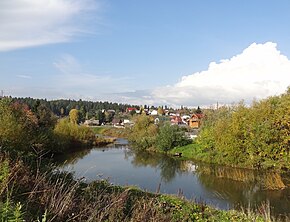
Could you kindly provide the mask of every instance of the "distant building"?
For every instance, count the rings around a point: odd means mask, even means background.
[[[183,122],[181,117],[179,116],[171,116],[171,120],[170,121],[172,125],[181,125],[185,123]]]
[[[130,107],[126,109],[126,112],[129,113],[133,111],[134,111],[138,110],[134,107]]]
[[[158,115],[158,111],[156,110],[152,110],[150,113],[150,115],[154,116]]]
[[[188,121],[188,125],[192,128],[199,128],[201,125],[201,119],[204,117],[203,114],[192,114],[192,115]]]
[[[84,125],[91,126],[99,126],[100,124],[99,120],[91,119],[89,120],[85,120]]]

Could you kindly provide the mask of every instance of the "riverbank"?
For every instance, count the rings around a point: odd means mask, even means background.
[[[96,135],[97,134],[98,134],[111,137],[120,138],[128,138],[128,134],[129,134],[128,130],[124,128],[116,128],[112,126],[99,126],[95,127],[90,127]]]
[[[261,161],[257,164],[254,165],[247,162],[248,161],[238,162],[230,161],[225,157],[229,155],[221,152],[207,148],[195,141],[193,142],[184,146],[179,146],[174,148],[167,151],[162,150],[155,147],[150,147],[146,149],[149,151],[163,153],[168,153],[169,155],[173,155],[181,153],[181,158],[187,160],[191,160],[200,161],[211,164],[216,164],[223,165],[236,168],[241,168],[257,170],[269,170],[274,171],[278,173],[290,173],[290,162],[278,160],[274,160]],[[97,133],[118,138],[128,138],[130,135],[130,130],[126,129],[110,127],[96,127],[92,129]],[[157,136],[158,132],[154,135]]]
[[[35,170],[20,160],[17,161],[11,160],[7,157],[2,156],[0,163],[1,192],[0,209],[0,218],[4,221],[8,221],[12,220],[19,221],[86,221],[259,221],[271,221],[269,206],[265,205],[260,208],[260,212],[254,212],[246,210],[240,212],[232,210],[228,211],[217,210],[202,203],[197,203],[175,196],[146,192],[134,187],[127,187],[115,186],[109,183],[105,180],[94,181],[90,183],[86,183],[82,180],[74,180],[72,174],[63,172],[57,172],[53,169],[49,169],[39,168]]]
[[[176,147],[169,151],[168,154],[171,155],[175,155],[176,153],[180,153],[183,159],[199,161],[211,164],[216,164],[231,167],[237,168],[241,168],[255,170],[270,170],[271,172],[284,173],[290,173],[290,164],[284,165],[283,164],[284,168],[280,166],[279,162],[275,163],[275,161],[269,162],[261,162],[259,166],[255,166],[244,163],[233,163],[226,161],[222,158],[221,157],[221,153],[213,152],[212,152],[208,150],[203,150],[201,146],[198,143],[194,142],[191,144],[189,144],[185,146]]]

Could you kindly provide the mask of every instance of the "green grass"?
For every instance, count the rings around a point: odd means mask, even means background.
[[[98,126],[96,127],[91,127],[89,128],[93,130],[92,131],[96,134],[103,134],[104,132],[104,131],[108,128],[103,126]]]
[[[176,147],[169,151],[169,154],[175,155],[173,154],[177,153],[182,153],[182,157],[190,159],[197,159],[198,151],[199,147],[198,144],[194,143],[190,144],[189,144],[185,146],[180,147]]]

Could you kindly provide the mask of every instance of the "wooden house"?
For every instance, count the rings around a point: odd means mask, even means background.
[[[194,128],[199,128],[201,124],[201,119],[203,118],[203,114],[192,114],[189,120],[188,119],[188,123],[189,127]]]

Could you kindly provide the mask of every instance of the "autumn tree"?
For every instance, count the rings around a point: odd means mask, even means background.
[[[248,107],[242,102],[236,105],[225,107],[221,107],[217,110],[213,110],[209,112],[205,113],[205,117],[201,131],[197,141],[202,152],[207,161],[239,166],[257,168],[268,168],[272,167],[290,169],[290,157],[289,153],[290,141],[289,137],[290,133],[290,96],[288,92],[279,96],[275,96],[259,101],[253,102],[252,106]]]
[[[69,113],[69,118],[70,122],[74,124],[78,124],[79,122],[80,114],[79,116],[79,111],[76,109],[71,109],[71,111]]]
[[[35,136],[36,130],[38,126],[38,121],[34,114],[30,110],[26,105],[19,103],[14,103],[8,99],[1,99],[0,102],[0,149],[9,150],[20,150],[24,151],[31,150],[35,141]]]
[[[157,112],[159,113],[157,114],[161,116],[164,115],[164,111],[162,107],[160,106],[159,106]]]
[[[154,146],[158,128],[157,127],[154,123],[154,119],[152,117],[144,115],[140,115],[134,120],[135,124],[132,128],[128,139],[134,144],[136,149],[147,149]]]

